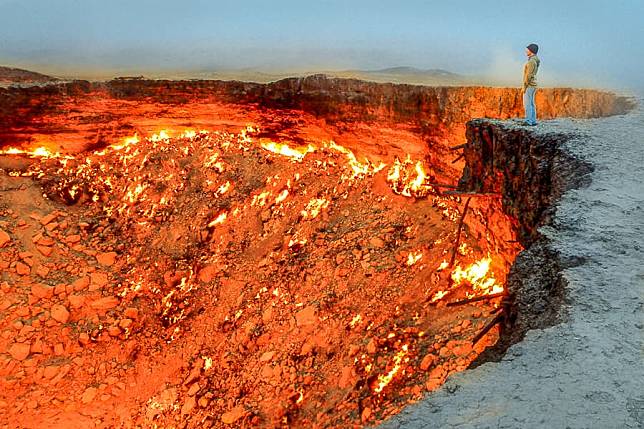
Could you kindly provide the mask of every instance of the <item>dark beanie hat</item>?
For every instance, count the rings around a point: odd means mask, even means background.
[[[533,54],[537,54],[539,48],[537,44],[532,43],[527,46],[527,50],[528,48]]]

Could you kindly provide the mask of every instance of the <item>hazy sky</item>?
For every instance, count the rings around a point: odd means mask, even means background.
[[[509,1],[329,0],[325,1],[261,0],[208,1],[203,0],[0,0],[0,64],[37,67],[45,72],[72,73],[79,70],[157,70],[235,68],[257,68],[268,71],[287,70],[373,69],[403,65],[421,68],[441,68],[464,74],[486,74],[512,79],[520,72],[525,44],[535,41],[541,46],[542,76],[546,83],[644,88],[644,0],[567,0]]]

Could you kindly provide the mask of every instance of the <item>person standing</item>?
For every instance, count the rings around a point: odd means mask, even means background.
[[[526,48],[526,54],[528,59],[524,66],[523,81],[523,101],[525,113],[525,124],[532,126],[536,125],[536,113],[535,96],[537,85],[536,75],[539,67],[540,61],[537,54],[539,48],[537,44],[531,43]]]

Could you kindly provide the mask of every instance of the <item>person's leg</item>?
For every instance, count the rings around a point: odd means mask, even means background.
[[[530,119],[531,124],[536,124],[537,122],[537,115],[535,99],[536,95],[536,90],[538,90],[534,87],[530,87],[531,91],[530,97],[531,103],[531,113],[532,115]]]
[[[536,88],[532,87],[528,87],[525,92],[524,96],[524,100],[526,115],[526,123],[530,125],[536,125],[536,113],[535,96]]]
[[[530,101],[528,92],[529,88],[527,88],[523,93],[524,116],[525,121],[528,122],[530,113],[529,111],[530,107]]]

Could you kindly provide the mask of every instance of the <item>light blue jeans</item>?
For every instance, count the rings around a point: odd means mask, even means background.
[[[536,112],[535,97],[536,87],[528,87],[525,91],[523,95],[523,101],[525,112],[525,117],[526,123],[533,125],[536,124]]]

